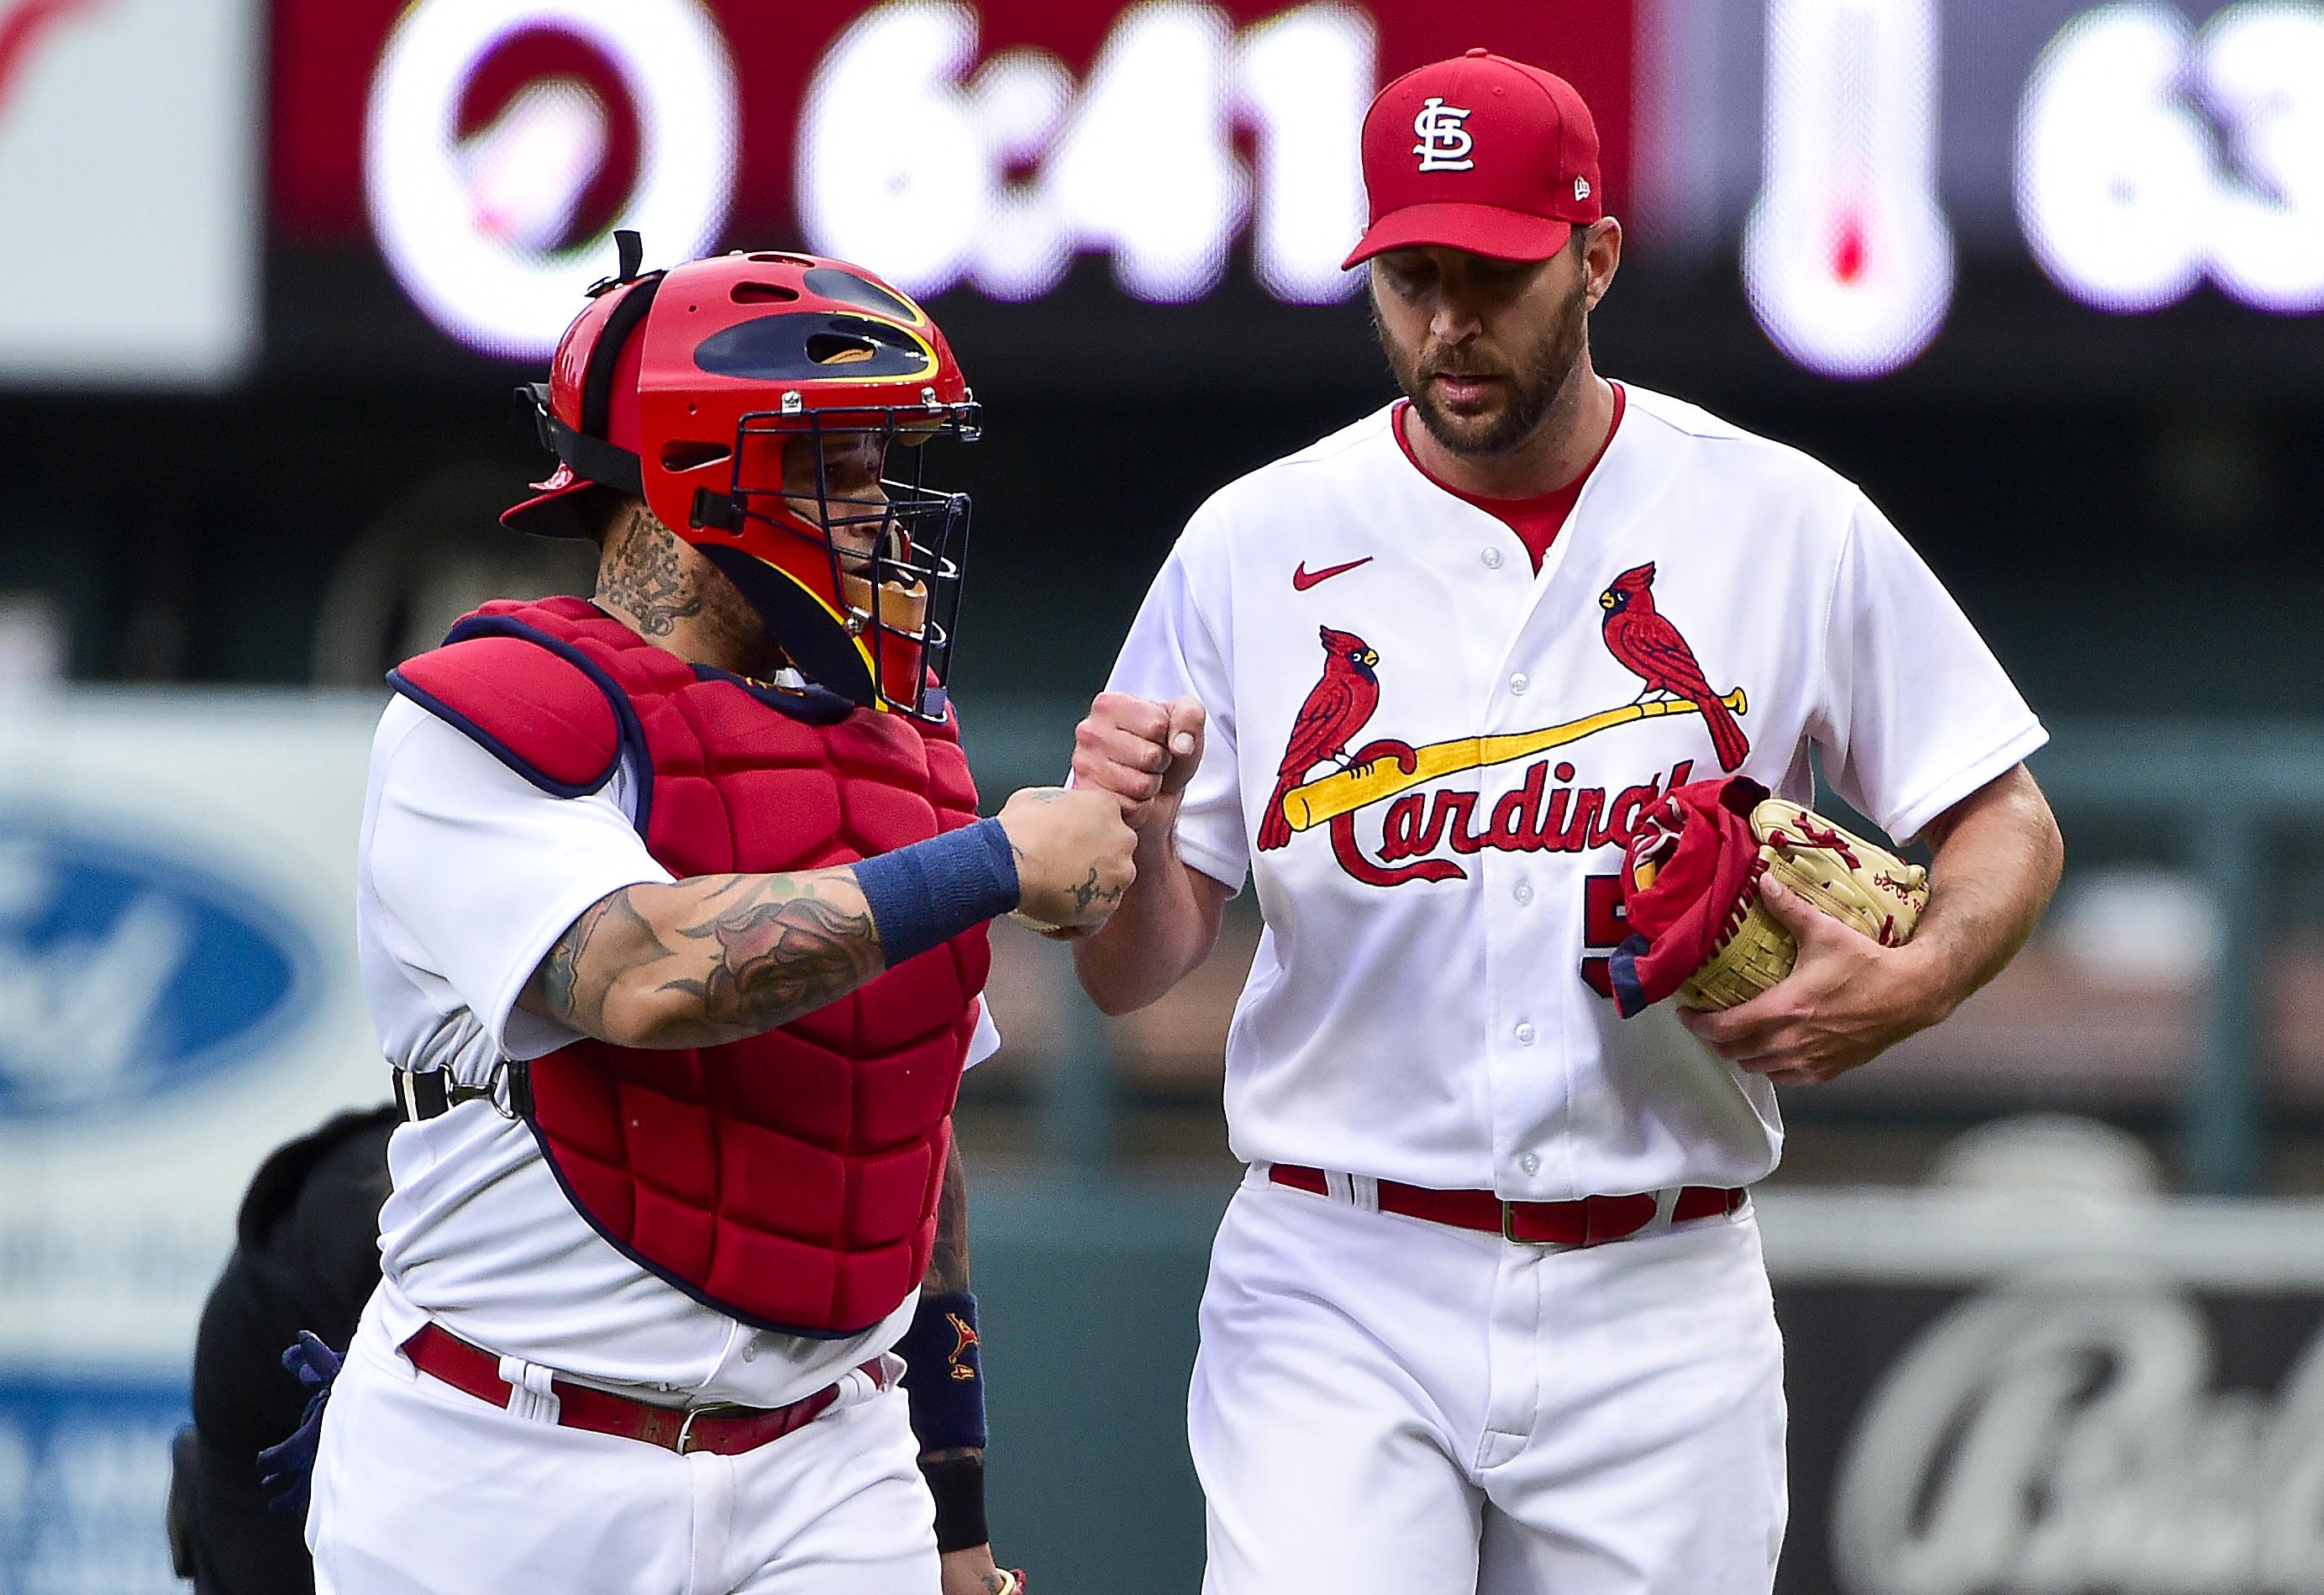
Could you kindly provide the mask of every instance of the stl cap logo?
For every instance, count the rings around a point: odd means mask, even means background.
[[[1577,176],[1573,182],[1574,198],[1578,201],[1586,200],[1590,196],[1591,189],[1586,178]]]
[[[1417,171],[1465,171],[1473,168],[1473,161],[1467,158],[1473,148],[1473,138],[1462,125],[1471,110],[1445,106],[1441,97],[1427,97],[1413,125],[1421,142],[1415,145],[1412,152],[1420,157]]]

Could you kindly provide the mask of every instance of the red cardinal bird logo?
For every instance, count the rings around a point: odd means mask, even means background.
[[[1370,719],[1378,705],[1379,689],[1375,669],[1379,656],[1360,636],[1324,626],[1318,629],[1326,660],[1323,675],[1298,711],[1278,772],[1278,779],[1262,817],[1257,843],[1261,851],[1281,848],[1290,842],[1294,834],[1284,811],[1284,799],[1316,765],[1329,759],[1344,760],[1348,745]]]
[[[1690,646],[1671,622],[1656,611],[1652,593],[1656,567],[1651,562],[1623,572],[1601,595],[1604,641],[1618,660],[1646,683],[1639,697],[1655,691],[1692,703],[1702,715],[1722,771],[1737,770],[1749,752],[1749,742],[1729,708],[1710,685]]]
[[[977,1369],[961,1361],[971,1348],[981,1345],[979,1333],[958,1314],[946,1314],[947,1321],[957,1335],[956,1345],[948,1359],[951,1378],[960,1382],[977,1378]]]

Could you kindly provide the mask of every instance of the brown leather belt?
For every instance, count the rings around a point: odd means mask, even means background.
[[[728,1456],[748,1452],[799,1430],[830,1407],[840,1395],[836,1383],[786,1406],[770,1409],[721,1405],[688,1409],[659,1406],[558,1378],[550,1386],[558,1401],[558,1424],[638,1441],[683,1455],[696,1452]],[[505,1408],[515,1388],[499,1374],[500,1357],[430,1323],[404,1342],[400,1350],[417,1369],[477,1398]],[[873,1358],[859,1369],[884,1384],[881,1359]]]
[[[1380,1211],[1488,1233],[1526,1243],[1585,1248],[1630,1238],[1655,1222],[1660,1203],[1655,1194],[1589,1197],[1562,1202],[1510,1202],[1489,1192],[1438,1190],[1380,1179],[1377,1184]],[[1680,1190],[1669,1213],[1672,1223],[1732,1213],[1745,1204],[1747,1190],[1688,1185]],[[1278,1164],[1270,1166],[1268,1176],[1275,1183],[1322,1195],[1331,1194],[1330,1176],[1318,1168]]]

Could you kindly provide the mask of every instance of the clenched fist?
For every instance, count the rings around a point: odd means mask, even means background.
[[[1076,788],[1109,792],[1120,801],[1122,816],[1134,830],[1145,831],[1159,816],[1175,818],[1176,801],[1199,767],[1204,741],[1205,712],[1198,700],[1186,696],[1164,703],[1124,694],[1104,693],[1094,699],[1090,713],[1076,727],[1073,772]]]
[[[1122,815],[1119,800],[1107,792],[1032,787],[1012,793],[998,816],[1015,853],[1020,888],[1019,914],[1046,928],[1090,929],[1104,923],[1135,879],[1135,834]]]

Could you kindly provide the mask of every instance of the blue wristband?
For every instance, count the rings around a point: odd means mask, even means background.
[[[859,862],[853,868],[879,936],[885,962],[890,969],[1018,906],[1021,893],[1013,852],[998,819],[986,819]]]
[[[908,1365],[901,1382],[908,1395],[911,1426],[924,1451],[985,1448],[987,1437],[975,1297],[968,1292],[922,1295],[912,1324],[896,1348]]]

